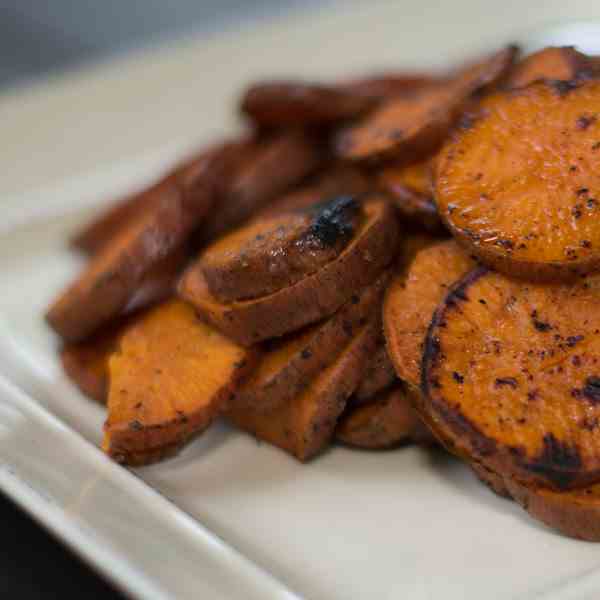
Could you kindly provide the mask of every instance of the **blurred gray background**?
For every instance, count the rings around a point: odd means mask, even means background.
[[[243,26],[254,20],[259,20],[324,4],[322,0],[0,0],[0,88],[24,82],[41,74],[58,71],[86,61],[103,59],[115,53],[186,34],[210,35],[228,28]]]

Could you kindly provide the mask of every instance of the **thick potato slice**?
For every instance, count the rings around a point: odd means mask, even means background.
[[[361,404],[370,401],[375,395],[389,387],[397,380],[394,367],[389,358],[385,345],[385,341],[381,339],[378,348],[368,362],[363,379],[353,396],[353,401],[357,404]]]
[[[475,92],[501,79],[512,65],[517,50],[511,46],[499,51],[475,64],[463,68],[449,81],[438,85],[425,88],[421,93],[408,97],[391,98],[357,124],[340,132],[335,143],[336,150],[342,158],[354,160],[370,160],[396,156],[403,158],[410,158],[433,148],[442,141],[451,126],[458,118],[467,101]]]
[[[335,361],[339,352],[365,323],[371,317],[380,311],[383,294],[390,280],[390,271],[381,275],[376,282],[359,291],[331,317],[326,320],[280,339],[272,340],[265,349],[259,366],[236,392],[234,402],[241,407],[247,406],[256,411],[267,411],[301,393],[318,373]],[[366,367],[362,386],[370,373],[370,383],[373,388],[373,378],[382,376],[378,373],[373,375],[374,368],[371,359]]]
[[[226,417],[238,427],[273,445],[283,449],[302,461],[307,461],[323,449],[332,437],[338,417],[344,410],[346,402],[360,381],[369,355],[375,349],[381,320],[376,318],[361,327],[352,340],[346,345],[333,363],[319,373],[306,389],[290,401],[281,404],[271,411],[263,412],[232,402],[226,412]]]
[[[202,223],[200,234],[203,240],[211,241],[247,220],[314,171],[320,166],[323,158],[320,146],[308,133],[293,131],[282,131],[255,142],[244,155],[229,179],[221,188],[219,202]]]
[[[422,382],[424,397],[419,409],[425,421],[446,437],[447,445],[465,458],[479,462],[505,478],[512,477],[526,484],[563,489],[580,487],[598,481],[600,474],[600,439],[596,432],[600,419],[600,376],[597,364],[600,360],[600,278],[587,277],[574,284],[526,284],[478,267],[452,288],[435,313],[428,333],[422,366]]]
[[[284,214],[268,218],[257,219],[214,242],[200,255],[199,260],[209,291],[220,302],[227,302],[250,299],[273,293],[296,282],[313,273],[338,256],[351,238],[360,223],[360,206],[353,197],[341,196],[312,210]]]
[[[501,271],[530,278],[558,278],[584,273],[600,266],[600,182],[597,174],[600,169],[600,121],[597,116],[600,97],[600,81],[589,80],[577,83],[535,83],[521,90],[492,96],[483,101],[481,118],[459,132],[438,157],[435,178],[435,194],[439,212],[457,238],[485,262]]]
[[[433,197],[430,164],[428,159],[406,165],[396,165],[387,167],[380,172],[377,177],[377,184],[379,189],[387,194],[399,212],[403,221],[415,224],[433,232],[439,232],[443,228]]]
[[[261,126],[273,127],[290,126],[296,127],[309,125],[328,124],[356,117],[373,107],[373,97],[366,94],[355,93],[352,89],[321,84],[296,81],[267,81],[252,85],[244,94],[241,104],[241,111]]]
[[[516,65],[507,80],[507,86],[511,88],[522,88],[538,80],[557,81],[572,81],[580,77],[590,76],[592,68],[589,57],[577,51],[571,46],[565,47],[547,47],[528,56]]]
[[[109,363],[110,381],[108,403],[108,417],[104,426],[105,432],[103,447],[109,455],[127,458],[129,454],[141,453],[182,443],[194,433],[204,430],[221,410],[241,380],[255,364],[255,351],[242,348],[196,318],[193,308],[178,300],[171,300],[150,310],[133,323],[122,335],[117,352],[111,356]]]
[[[179,284],[179,295],[194,306],[202,318],[239,343],[248,346],[263,340],[283,335],[331,315],[359,289],[375,280],[393,258],[398,238],[398,225],[392,208],[386,201],[374,198],[362,205],[365,216],[351,241],[336,259],[329,262],[316,272],[277,292],[257,299],[221,304],[210,294],[200,264],[195,263],[187,270]]]
[[[424,248],[418,252],[406,270],[399,270],[387,291],[383,308],[385,336],[389,355],[399,377],[414,386],[419,386],[421,382],[421,362],[426,334],[434,311],[447,293],[449,287],[461,278],[475,266],[474,262],[453,239]]]
[[[421,438],[424,427],[405,392],[403,386],[399,385],[391,389],[379,393],[370,403],[351,408],[339,420],[335,433],[336,440],[352,446],[370,449],[382,449],[392,447],[402,443],[411,442]]]

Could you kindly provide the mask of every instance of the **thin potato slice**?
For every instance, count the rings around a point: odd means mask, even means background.
[[[389,387],[397,380],[396,373],[388,355],[383,338],[376,351],[369,360],[364,376],[353,397],[353,401],[358,404],[369,402],[375,395]]]
[[[324,266],[315,273],[282,290],[257,299],[224,304],[217,301],[209,292],[201,267],[198,263],[193,264],[184,275],[179,285],[179,295],[194,306],[202,318],[239,343],[248,346],[263,340],[283,335],[331,315],[359,289],[375,280],[393,258],[398,238],[398,225],[392,208],[385,201],[374,198],[363,205],[365,216],[354,237],[338,257]]]
[[[181,301],[173,300],[152,309],[131,325],[121,337],[119,349],[109,360],[110,383],[108,410],[103,447],[109,455],[126,457],[131,453],[141,453],[182,443],[191,435],[205,429],[222,409],[241,380],[255,364],[255,351],[241,348],[196,318],[193,309]]]
[[[600,121],[597,114],[600,97],[600,81],[589,80],[578,83],[535,83],[521,90],[492,96],[482,102],[482,117],[460,131],[438,156],[435,180],[435,194],[439,212],[457,238],[483,261],[501,271],[530,278],[559,278],[587,272],[600,266],[600,182],[597,174],[600,169]]]
[[[296,282],[313,273],[338,256],[347,244],[360,222],[360,206],[353,197],[339,197],[310,211],[283,214],[275,217],[257,219],[214,242],[200,256],[199,261],[210,292],[220,302],[227,302],[250,299],[273,293]]]
[[[511,46],[499,51],[477,63],[461,69],[452,80],[446,83],[426,88],[419,94],[409,97],[392,98],[356,125],[340,132],[335,144],[338,154],[345,159],[358,160],[370,160],[396,156],[406,158],[431,150],[443,140],[452,124],[457,120],[466,102],[475,92],[501,79],[512,65],[517,49]]]
[[[528,485],[566,489],[584,486],[598,481],[600,474],[600,440],[596,430],[600,421],[600,378],[597,364],[600,360],[600,278],[587,277],[574,284],[524,284],[478,267],[453,287],[435,313],[428,333],[422,368],[423,400],[419,409],[425,421],[447,438],[448,445],[465,458],[479,462],[505,478],[512,477]]]
[[[565,47],[547,47],[530,55],[515,66],[507,81],[507,86],[511,88],[522,88],[538,80],[559,81],[572,81],[583,76],[589,76],[591,72],[591,65],[589,57],[577,51],[571,46]]]
[[[280,339],[274,340],[266,348],[259,366],[248,378],[236,393],[233,402],[240,407],[249,407],[258,412],[270,411],[277,405],[289,401],[304,390],[318,373],[335,361],[340,349],[346,345],[360,327],[374,314],[379,312],[384,291],[390,279],[390,272],[385,272],[376,282],[357,293],[329,319]],[[365,372],[365,379],[373,364],[370,360]]]
[[[382,392],[371,402],[351,409],[339,420],[335,433],[336,440],[355,447],[370,449],[381,449],[393,447],[399,444],[414,441],[419,438],[424,427],[412,406],[402,386],[397,386],[392,389]]]
[[[283,449],[302,461],[308,460],[325,448],[332,437],[338,417],[344,410],[346,402],[360,381],[368,357],[375,348],[381,319],[377,318],[364,325],[344,348],[335,361],[315,378],[302,393],[272,410],[265,413],[231,403],[225,416],[238,427],[273,445]]]
[[[269,127],[317,125],[334,123],[358,116],[374,106],[373,98],[369,95],[356,93],[349,89],[321,84],[295,81],[267,81],[253,85],[245,92],[241,104],[241,111],[259,125]]]
[[[473,268],[475,264],[453,239],[419,250],[406,271],[400,270],[388,289],[384,303],[384,328],[389,355],[400,378],[414,386],[419,386],[421,382],[421,361],[426,334],[434,311],[447,293],[448,288]]]

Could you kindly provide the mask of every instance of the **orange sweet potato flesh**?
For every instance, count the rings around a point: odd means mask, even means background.
[[[178,300],[171,300],[152,309],[135,321],[122,335],[117,352],[111,356],[109,363],[110,383],[108,402],[108,416],[104,427],[105,433],[103,448],[110,455],[126,461],[128,453],[142,453],[183,443],[193,434],[204,430],[220,412],[241,380],[255,364],[256,356],[255,351],[242,348],[196,318],[193,308]]]
[[[577,51],[572,47],[547,47],[528,56],[516,65],[507,80],[507,86],[511,88],[522,88],[538,80],[559,81],[572,81],[580,77],[586,77],[591,74],[592,66],[589,57]]]
[[[221,302],[227,302],[250,299],[273,293],[296,282],[313,273],[338,256],[346,245],[359,224],[360,218],[360,206],[354,198],[343,196],[321,205],[313,210],[283,214],[268,218],[256,219],[211,244],[200,256],[199,261],[210,293]]]
[[[247,148],[243,156],[220,191],[220,198],[214,209],[203,222],[200,234],[203,240],[211,241],[247,220],[266,207],[271,202],[308,176],[320,166],[323,158],[321,148],[314,138],[307,133],[292,130],[280,132],[258,140]]]
[[[368,110],[374,105],[373,98],[369,95],[357,93],[350,89],[322,84],[297,81],[267,81],[252,85],[244,94],[241,104],[241,111],[259,125],[269,127],[300,126],[328,124],[356,117]]]
[[[514,478],[526,485],[566,489],[581,487],[598,481],[600,474],[600,442],[596,430],[600,421],[600,378],[597,367],[600,357],[600,280],[590,276],[572,284],[526,284],[480,267],[468,274],[451,289],[436,311],[428,333],[422,365],[423,400],[419,409],[425,421],[444,434],[457,453],[468,459],[478,461],[505,478]]]
[[[339,349],[344,347],[366,321],[380,310],[383,294],[392,275],[388,270],[376,282],[359,291],[331,317],[317,324],[307,327],[300,331],[270,342],[265,349],[260,364],[236,392],[234,402],[239,407],[248,407],[258,412],[270,411],[279,404],[291,401],[293,397],[301,393],[318,373],[329,366],[336,358],[339,353]],[[373,362],[369,359],[362,385],[369,376],[369,383],[373,385],[372,379],[380,374],[373,375]]]
[[[424,427],[409,400],[402,386],[399,385],[389,390],[383,391],[371,402],[348,410],[339,421],[335,433],[336,440],[355,447],[370,449],[381,449],[393,447],[399,444],[414,441],[421,437]]]
[[[433,198],[433,194],[429,160],[424,160],[409,164],[389,166],[383,169],[377,176],[377,187],[388,196],[399,212],[403,221],[413,223],[433,232],[439,232],[443,227]]]
[[[409,97],[392,98],[357,124],[340,132],[335,143],[336,150],[342,158],[354,160],[370,160],[394,157],[411,158],[434,148],[444,139],[451,125],[457,120],[470,97],[477,91],[502,79],[511,67],[516,53],[516,48],[510,46],[499,51],[475,64],[461,69],[450,81],[426,88],[422,92]]]
[[[375,280],[390,262],[394,256],[399,234],[398,226],[392,207],[386,202],[375,197],[363,204],[364,217],[353,238],[337,258],[329,262],[316,272],[281,290],[257,299],[227,303],[220,303],[210,294],[199,262],[192,264],[182,278],[178,286],[179,296],[194,306],[201,317],[220,331],[242,345],[248,346],[263,340],[283,335],[331,315],[359,289]]]
[[[394,367],[390,360],[386,349],[384,340],[381,338],[378,348],[368,362],[363,379],[354,394],[353,398],[353,402],[357,404],[361,404],[372,400],[374,396],[392,385],[397,379]]]
[[[406,270],[399,270],[387,291],[383,308],[385,336],[389,355],[399,377],[414,386],[419,386],[421,381],[421,360],[425,338],[433,313],[448,291],[449,287],[471,270],[476,265],[454,240],[449,240],[424,248],[418,252]]]
[[[239,428],[248,432],[263,440],[288,452],[301,461],[307,461],[325,448],[332,437],[338,417],[344,410],[346,402],[360,381],[368,356],[375,348],[381,319],[376,318],[361,327],[352,340],[346,345],[333,363],[319,373],[299,395],[268,412],[261,412],[231,402],[225,416]]]
[[[600,267],[600,187],[596,175],[600,167],[600,121],[596,115],[600,96],[600,81],[588,80],[580,82],[535,83],[521,90],[491,96],[482,103],[482,116],[467,128],[462,128],[443,150],[438,158],[435,176],[435,194],[439,212],[455,236],[484,262],[508,274],[532,278],[567,278]]]

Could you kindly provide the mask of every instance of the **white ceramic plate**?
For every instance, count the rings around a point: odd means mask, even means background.
[[[66,250],[65,240],[100,200],[142,183],[188,148],[217,128],[229,128],[230,92],[259,71],[319,74],[382,62],[392,64],[395,54],[425,63],[504,39],[512,24],[531,26],[537,19],[519,2],[494,3],[494,19],[485,21],[490,9],[465,0],[442,4],[423,0],[418,14],[397,3],[373,2],[368,10],[349,5],[342,11],[267,27],[241,36],[190,44],[0,98],[0,117],[4,118],[3,174],[0,189],[0,487],[52,531],[133,596],[146,599],[229,598],[389,599],[596,598],[600,583],[600,553],[596,545],[566,539],[533,522],[514,504],[496,498],[463,467],[440,453],[410,448],[379,454],[335,448],[305,467],[273,448],[219,424],[169,462],[129,472],[106,459],[98,449],[103,409],[83,398],[62,374],[55,355],[56,340],[40,318],[49,300],[78,269],[78,259]],[[546,18],[585,16],[581,10],[600,10],[597,4],[545,1]],[[306,43],[300,32],[310,32],[310,45],[320,49],[319,61],[305,65]],[[153,81],[168,82],[169,91],[158,101],[149,96]],[[170,129],[172,142],[151,152]],[[415,49],[427,26],[426,43]],[[249,67],[240,66],[240,48]],[[190,76],[201,72],[200,83]]]

